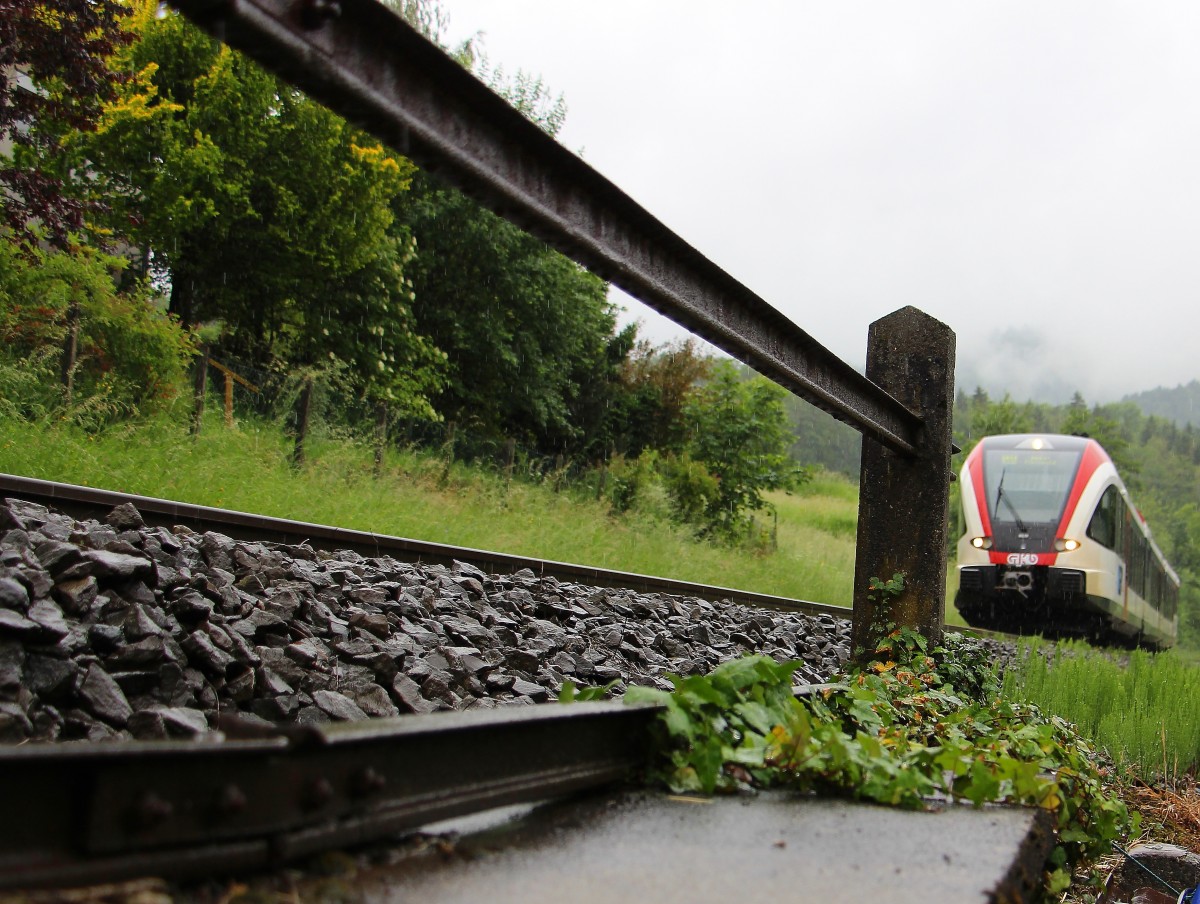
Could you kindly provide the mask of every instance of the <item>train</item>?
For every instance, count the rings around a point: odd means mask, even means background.
[[[958,586],[954,606],[972,627],[1057,638],[1082,638],[1094,643],[1162,649],[1172,646],[1177,638],[1180,579],[1164,557],[1111,460],[1099,442],[1089,437],[1048,434],[987,435],[969,452],[961,471],[960,488],[964,531],[957,545]]]

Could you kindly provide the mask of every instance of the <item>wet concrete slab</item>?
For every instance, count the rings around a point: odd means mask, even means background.
[[[747,797],[704,799],[635,792],[548,805],[500,827],[461,836],[435,856],[412,858],[374,874],[361,889],[368,901],[386,904],[414,901],[506,904],[652,902],[659,904],[704,904],[708,902],[887,902],[891,904],[925,904],[1028,900],[1041,881],[1040,867],[1052,841],[1046,813],[1028,809],[947,807],[937,812],[919,812],[776,793]]]

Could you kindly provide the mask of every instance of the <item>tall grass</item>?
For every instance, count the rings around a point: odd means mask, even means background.
[[[1016,665],[1006,672],[1003,691],[1007,698],[1033,703],[1076,724],[1081,733],[1106,748],[1117,763],[1134,765],[1144,776],[1177,774],[1200,765],[1200,668],[1189,664],[1173,651],[1154,654],[1143,651],[1123,653],[1095,650],[1082,643],[1059,643],[1052,651],[1037,640],[1022,641]]]
[[[307,444],[307,463],[298,471],[289,464],[290,442],[274,424],[247,419],[228,430],[214,414],[198,437],[189,437],[182,418],[167,416],[89,434],[67,423],[0,418],[0,471],[432,541],[631,571],[847,606],[851,603],[855,536],[844,526],[854,511],[853,486],[828,477],[829,495],[811,487],[802,497],[779,494],[778,548],[774,553],[722,547],[695,540],[687,529],[642,512],[615,517],[604,503],[555,490],[551,484],[507,479],[501,474],[412,450],[388,452],[382,476],[374,478],[372,453],[366,444],[343,438],[313,437]]]
[[[956,560],[952,557],[947,560],[947,571],[946,594],[944,622],[948,625],[966,628],[967,624],[954,605],[954,601],[959,585],[959,574]]]

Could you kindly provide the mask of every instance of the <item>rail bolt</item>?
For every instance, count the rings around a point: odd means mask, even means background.
[[[366,797],[378,793],[388,784],[386,778],[371,766],[366,766],[355,773],[351,780],[350,790],[353,795],[359,797]]]
[[[153,792],[149,791],[141,796],[136,805],[134,816],[137,829],[146,830],[157,827],[169,819],[174,813],[174,805]]]
[[[248,800],[246,795],[239,786],[231,783],[226,785],[218,792],[215,803],[215,811],[219,817],[227,818],[235,816],[243,812],[247,808]]]
[[[334,796],[334,789],[329,780],[323,777],[318,777],[308,783],[302,795],[301,804],[305,810],[318,810],[330,802]]]
[[[327,21],[339,18],[342,12],[341,0],[303,0],[300,4],[300,13],[301,21],[304,27],[310,29],[318,28]]]

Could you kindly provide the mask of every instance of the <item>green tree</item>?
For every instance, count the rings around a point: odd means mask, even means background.
[[[1138,487],[1137,477],[1141,469],[1139,459],[1130,453],[1130,429],[1110,415],[1109,411],[1099,406],[1089,409],[1081,394],[1076,392],[1068,405],[1059,432],[1088,437],[1097,440],[1113,460],[1125,483],[1133,487]]]
[[[121,76],[108,65],[109,57],[132,36],[123,28],[130,8],[119,0],[7,0],[0,5],[0,144],[11,144],[11,153],[0,156],[0,206],[5,224],[20,241],[33,245],[43,238],[64,249],[84,226],[84,216],[96,207],[88,198],[89,181],[81,160],[71,154],[68,145],[71,134],[94,129],[104,103],[115,96]]]
[[[765,509],[768,504],[762,493],[772,490],[796,488],[809,474],[787,455],[791,437],[783,402],[786,391],[761,376],[741,374],[731,362],[718,362],[714,366],[711,378],[688,397],[684,411],[687,436],[686,450],[691,459],[702,464],[716,479],[715,493],[705,502],[703,514],[704,534],[731,538],[747,525],[748,513]]]
[[[448,356],[447,380],[435,404],[447,421],[463,429],[456,431],[458,450],[467,454],[484,453],[515,439],[536,454],[560,454],[595,459],[607,453],[618,426],[622,364],[634,342],[633,328],[617,332],[605,283],[537,240],[426,174],[417,173],[410,192],[396,200],[397,222],[409,228],[416,241],[416,258],[411,269],[415,292],[414,309],[418,329]],[[447,51],[548,134],[556,135],[566,115],[566,103],[539,78],[519,70],[512,76],[489,63],[478,35]],[[443,47],[446,16],[435,0],[389,0],[389,5],[428,38]]]
[[[1001,435],[1028,432],[1032,426],[1026,413],[1006,394],[1000,402],[990,402],[984,407],[975,410],[972,421],[974,440],[990,435]]]
[[[100,253],[37,248],[21,253],[13,243],[0,243],[0,370],[4,371],[0,395],[17,415],[39,416],[66,405],[69,413],[94,423],[151,409],[176,395],[192,350],[190,336],[154,305],[145,287],[126,293],[117,292],[111,273],[118,262]],[[63,370],[65,379],[46,379],[52,372]],[[68,345],[74,351],[68,358],[59,350]]]
[[[638,342],[623,363],[621,370],[621,393],[616,402],[620,425],[613,438],[618,452],[635,459],[646,449],[678,453],[683,451],[686,438],[684,408],[689,397],[711,374],[714,359],[700,353],[696,340],[689,339],[655,347],[647,342]]]
[[[607,299],[607,284],[549,247],[483,208],[456,190],[441,187],[422,173],[414,181],[413,192],[398,200],[398,214],[416,237],[417,256],[411,271],[415,294],[413,309],[419,330],[448,355],[448,377],[435,405],[447,420],[465,427],[486,447],[509,436],[543,453],[570,453],[591,448],[597,430],[602,430],[606,397],[619,383],[619,364],[633,336],[615,334],[616,314]]]
[[[109,106],[91,148],[110,191],[124,200],[119,213],[134,224],[130,231],[145,264],[171,285],[171,309],[186,323],[218,320],[226,324],[221,352],[302,375],[306,389],[321,373],[340,372],[369,400],[385,402],[411,419],[434,418],[430,397],[439,386],[443,357],[415,330],[411,312],[413,289],[406,271],[413,254],[412,234],[395,223],[393,200],[408,189],[414,167],[233,50],[218,45],[178,15],[156,16],[156,4],[145,2],[134,21],[139,38],[123,59],[130,77],[119,101]]]

